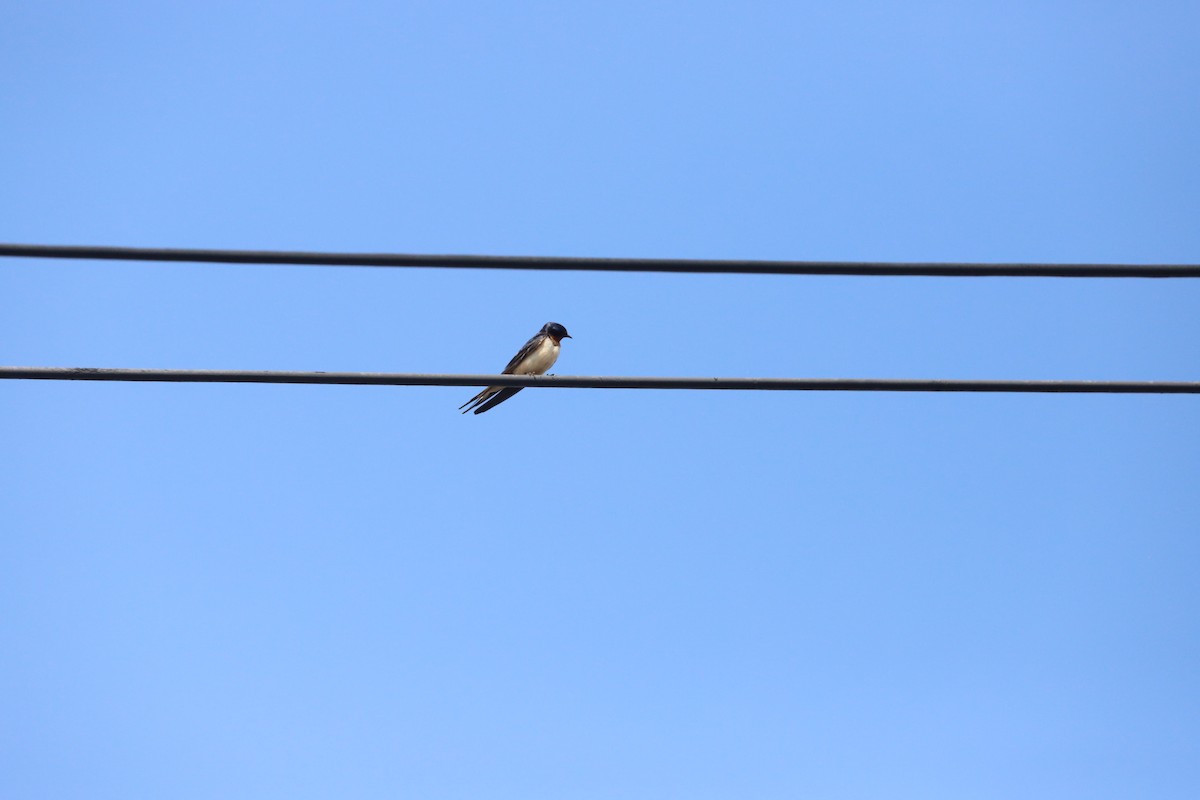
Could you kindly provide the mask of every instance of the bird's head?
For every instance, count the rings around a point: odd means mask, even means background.
[[[543,332],[557,342],[565,338],[572,338],[569,334],[564,326],[555,322],[548,322],[543,328]]]

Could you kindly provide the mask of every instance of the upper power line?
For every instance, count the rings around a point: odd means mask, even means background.
[[[66,259],[329,266],[482,269],[508,269],[546,271],[575,270],[579,271],[791,275],[981,277],[1160,278],[1200,278],[1200,264],[988,263],[945,262],[922,263],[908,262],[771,261],[761,260],[465,255],[398,254],[230,250],[12,244],[0,244],[0,256]]]

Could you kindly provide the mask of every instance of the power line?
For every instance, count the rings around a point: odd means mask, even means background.
[[[611,377],[511,375],[268,371],[190,370],[97,368],[30,367],[0,367],[0,379],[160,382],[423,386],[498,386],[619,389],[910,392],[1033,393],[1150,394],[1200,394],[1200,382],[1044,380],[853,379],[799,378]]]
[[[359,267],[396,267],[554,271],[566,270],[727,274],[878,276],[989,277],[1156,278],[1200,278],[1200,264],[1003,263],[782,261],[650,258],[602,258],[580,257],[353,253],[150,248],[13,244],[0,244],[0,256],[35,258],[168,262],[258,264]]]

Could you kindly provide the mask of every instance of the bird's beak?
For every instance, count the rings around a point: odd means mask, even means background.
[[[563,338],[573,338],[568,334],[564,334]]]

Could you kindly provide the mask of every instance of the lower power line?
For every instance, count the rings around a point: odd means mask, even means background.
[[[0,367],[0,379],[39,380],[208,383],[317,384],[322,385],[444,386],[480,386],[623,389],[902,392],[1034,393],[1148,394],[1200,394],[1200,382],[1052,380],[978,380],[930,379],[662,377],[565,376],[545,375],[429,374],[334,372],[38,367]]]

